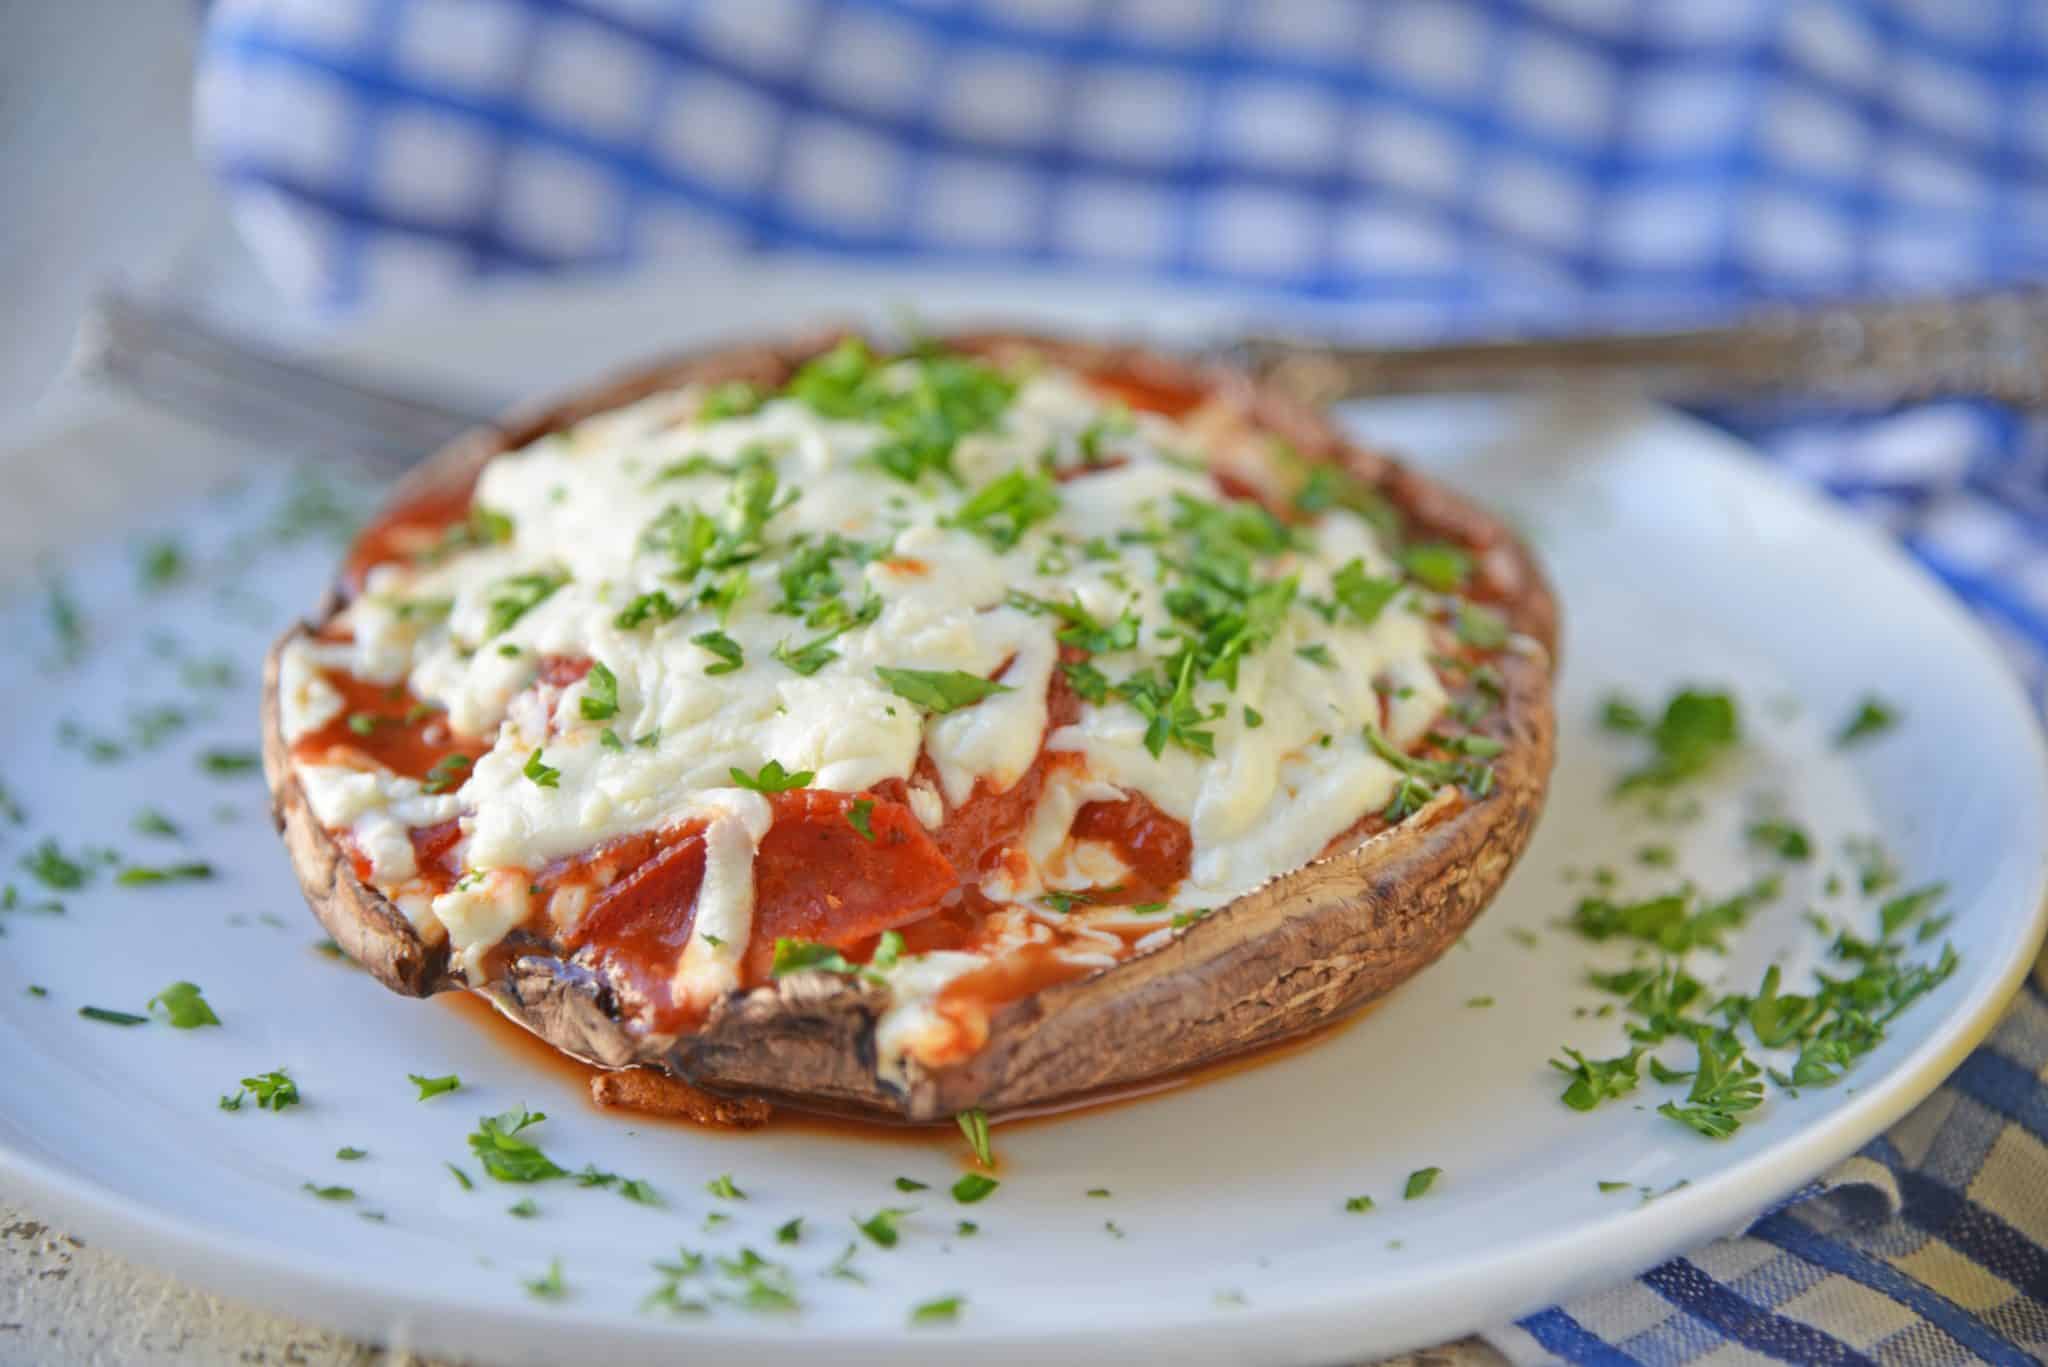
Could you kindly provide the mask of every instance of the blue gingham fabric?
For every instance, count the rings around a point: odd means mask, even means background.
[[[314,307],[338,311],[434,294],[500,274],[792,250],[916,262],[1071,263],[1193,283],[1251,285],[1344,304],[1358,326],[1406,336],[1707,316],[1766,299],[2048,278],[2048,4],[2030,0],[380,0],[216,0],[206,11],[196,98],[197,136],[247,239],[285,290]],[[1535,1315],[1490,1337],[1516,1360],[1633,1363],[2040,1361],[2048,1353],[2048,1000],[2039,982],[1943,1090],[1807,1200],[1613,1291]],[[1708,414],[1893,532],[1978,612],[2038,700],[2048,679],[2048,427],[1987,403],[1949,402],[1875,414],[1753,409]]]

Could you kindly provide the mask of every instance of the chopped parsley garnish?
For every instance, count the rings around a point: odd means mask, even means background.
[[[1369,1195],[1358,1195],[1345,1199],[1344,1208],[1347,1213],[1365,1213],[1371,1211],[1375,1206],[1374,1198]]]
[[[1946,884],[1936,883],[1902,894],[1887,901],[1878,909],[1883,937],[1889,940],[1939,902],[1947,891]]]
[[[877,1245],[884,1248],[894,1248],[899,1241],[898,1221],[904,1217],[915,1213],[914,1208],[883,1208],[865,1220],[854,1217],[854,1223],[858,1229]]]
[[[219,1026],[221,1021],[205,1000],[199,987],[187,981],[180,981],[172,984],[150,999],[146,1006],[153,1012],[161,1008],[167,1023],[176,1029],[190,1029],[206,1026]]]
[[[1741,1124],[1739,1116],[1762,1105],[1763,1087],[1760,1068],[1743,1053],[1740,1044],[1729,1037],[1725,1045],[1718,1045],[1710,1031],[1700,1031],[1695,1040],[1699,1060],[1685,1106],[1667,1100],[1658,1107],[1659,1113],[1678,1120],[1710,1138],[1726,1138]]]
[[[985,1112],[979,1108],[973,1108],[962,1112],[955,1118],[980,1167],[992,1169],[994,1165],[989,1132],[989,1123]]]
[[[773,658],[806,678],[815,674],[838,657],[837,652],[830,648],[830,642],[836,638],[837,632],[819,637],[801,645],[793,645],[793,638],[780,641],[772,652]]]
[[[951,1193],[956,1201],[962,1204],[971,1204],[979,1202],[995,1191],[1000,1184],[996,1179],[980,1173],[968,1173],[960,1177],[952,1186]]]
[[[929,1184],[912,1178],[899,1176],[893,1181],[896,1189],[903,1192],[913,1192],[929,1189]]]
[[[737,786],[758,792],[771,794],[806,788],[815,777],[814,771],[800,771],[793,773],[786,771],[779,761],[771,759],[753,776],[736,767],[729,768],[729,775]]]
[[[1408,1200],[1416,1199],[1428,1193],[1443,1171],[1439,1167],[1431,1166],[1414,1171],[1409,1175],[1404,1186],[1403,1199]]]
[[[1681,954],[1697,946],[1721,951],[1723,933],[1741,927],[1756,907],[1778,896],[1781,887],[1775,878],[1765,878],[1720,901],[1702,904],[1692,888],[1629,903],[1617,903],[1602,897],[1583,898],[1574,909],[1570,926],[1586,938],[1598,942],[1619,936],[1652,944],[1670,953]]]
[[[584,681],[585,691],[579,702],[580,715],[586,720],[594,721],[608,720],[616,715],[619,709],[618,698],[618,682],[615,674],[600,661],[593,661]]]
[[[964,1296],[956,1294],[925,1301],[912,1308],[909,1321],[912,1325],[956,1322],[966,1301]]]
[[[872,844],[876,839],[871,824],[871,817],[875,802],[871,799],[863,798],[855,801],[850,805],[847,814],[848,822],[863,839]]]
[[[1362,559],[1354,558],[1339,569],[1332,577],[1332,591],[1336,600],[1359,626],[1371,626],[1401,589],[1401,580],[1391,577],[1376,577],[1366,571]]]
[[[704,673],[711,676],[717,676],[735,672],[743,666],[744,660],[742,646],[733,638],[721,630],[707,630],[690,638],[691,642],[718,657],[718,662],[706,666]]]
[[[1645,788],[1667,789],[1701,774],[1740,743],[1740,727],[1736,704],[1730,694],[1686,689],[1674,694],[1655,723],[1651,725],[1631,708],[1629,714],[1638,724],[1633,727],[1616,727],[1614,715],[1604,718],[1611,729],[1634,729],[1646,734],[1654,750],[1650,761],[1621,778],[1615,791],[1625,793]]]
[[[267,1073],[243,1078],[239,1081],[241,1089],[231,1097],[223,1096],[220,1101],[221,1110],[239,1110],[245,1096],[253,1097],[257,1109],[278,1112],[301,1101],[300,1091],[296,1083],[284,1069],[280,1068]]]
[[[1461,602],[1458,607],[1453,630],[1459,641],[1478,650],[1498,650],[1507,643],[1509,635],[1508,624],[1504,618],[1492,610],[1471,602]]]
[[[444,1163],[446,1168],[455,1178],[464,1191],[474,1191],[474,1182],[463,1169],[452,1162]]]
[[[531,1141],[520,1136],[522,1131],[544,1120],[545,1114],[521,1109],[481,1118],[477,1130],[469,1136],[469,1145],[488,1174],[501,1181],[529,1183],[568,1175],[566,1171],[553,1162]]]
[[[522,772],[526,778],[540,788],[555,788],[559,786],[560,771],[544,763],[542,757],[543,752],[541,747],[536,747],[523,767]]]
[[[257,772],[261,767],[261,755],[252,750],[232,750],[215,748],[204,751],[199,758],[199,765],[203,772],[213,776],[230,777]]]
[[[1399,555],[1400,562],[1408,574],[1432,590],[1445,593],[1452,593],[1462,589],[1470,575],[1472,566],[1471,557],[1465,550],[1447,543],[1424,543],[1405,548]]]
[[[651,621],[665,623],[679,616],[682,610],[664,591],[657,590],[636,595],[614,616],[613,624],[622,631],[635,629]]]
[[[356,1192],[350,1187],[337,1185],[325,1186],[317,1185],[309,1181],[302,1184],[302,1189],[322,1200],[343,1202],[355,1200]]]
[[[858,974],[863,972],[861,966],[849,962],[839,950],[828,945],[796,940],[788,937],[777,937],[770,975],[777,978],[804,971],[820,971],[841,974]]]
[[[67,665],[75,664],[83,656],[86,643],[86,630],[84,616],[62,579],[53,577],[46,583],[45,606],[47,619],[57,644],[61,661]]]
[[[423,793],[439,794],[460,786],[473,763],[472,759],[467,755],[458,752],[442,756],[429,770],[422,784]]]
[[[174,540],[166,538],[151,542],[142,548],[137,558],[138,580],[145,590],[160,590],[180,580],[189,566],[183,548]]]
[[[1368,722],[1363,729],[1364,738],[1373,753],[1400,772],[1402,777],[1388,806],[1381,815],[1390,822],[1397,822],[1419,810],[1431,800],[1437,788],[1456,784],[1477,799],[1492,791],[1495,774],[1490,765],[1476,759],[1462,759],[1454,761],[1432,760],[1407,754],[1394,745],[1376,726]]]
[[[489,591],[484,635],[485,639],[495,638],[508,630],[529,612],[569,582],[568,573],[526,572],[501,579],[492,585]]]
[[[730,1174],[722,1174],[707,1183],[706,1190],[714,1197],[729,1200],[746,1200],[745,1193],[736,1186]]]
[[[1561,1098],[1566,1105],[1581,1111],[1591,1111],[1603,1101],[1627,1095],[1634,1091],[1639,1081],[1640,1062],[1644,1051],[1640,1045],[1624,1055],[1604,1060],[1589,1060],[1577,1050],[1567,1047],[1563,1051],[1571,1061],[1550,1060],[1550,1065],[1572,1079]]]
[[[1388,540],[1398,540],[1401,529],[1399,513],[1378,488],[1349,470],[1335,464],[1319,463],[1311,467],[1293,499],[1295,509],[1315,515],[1337,507],[1354,513]],[[1291,463],[1299,465],[1300,457],[1284,447],[1279,453]]]
[[[876,673],[883,683],[895,694],[930,712],[944,714],[979,702],[997,693],[1012,691],[1009,686],[965,671],[941,671],[878,667]]]
[[[620,1184],[619,1191],[621,1196],[636,1203],[652,1207],[663,1207],[666,1203],[656,1190],[647,1181],[640,1179],[624,1179]]]
[[[527,1293],[536,1299],[557,1300],[564,1299],[569,1291],[563,1278],[560,1259],[552,1259],[547,1272],[543,1277],[526,1280],[522,1284]]]
[[[78,890],[87,883],[91,874],[90,867],[85,863],[66,857],[53,839],[45,839],[31,853],[19,859],[19,866],[27,873],[49,888],[60,891]]]
[[[1744,832],[1749,842],[1771,851],[1784,859],[1803,862],[1811,856],[1811,842],[1805,831],[1793,823],[1780,819],[1770,819],[1752,823]]]
[[[423,1101],[432,1097],[456,1091],[462,1086],[459,1075],[453,1073],[437,1077],[432,1077],[408,1073],[408,1080],[418,1088],[416,1100]]]
[[[800,1242],[804,1218],[800,1216],[792,1219],[777,1228],[774,1236],[779,1244],[793,1245]]]
[[[148,1015],[141,1015],[93,1006],[80,1007],[78,1013],[81,1017],[103,1023],[121,1026],[134,1026],[148,1023],[149,1019]]]
[[[1015,394],[1015,384],[990,366],[966,357],[935,352],[892,361],[875,357],[861,340],[851,337],[803,366],[791,380],[785,393],[824,417],[866,422],[880,426],[886,434],[870,457],[891,476],[912,484],[929,472],[957,481],[952,462],[954,448],[961,438],[995,425]]]
[[[1062,624],[1055,636],[1061,645],[1073,647],[1091,655],[1133,649],[1137,646],[1142,623],[1137,613],[1128,609],[1111,622],[1104,623],[1082,605],[1078,597],[1068,602],[1034,596],[1012,589],[1006,599],[1007,604],[1035,615],[1050,614],[1060,619]]]
[[[533,1218],[539,1214],[539,1206],[530,1198],[525,1198],[507,1208],[507,1213],[517,1218]]]
[[[208,863],[195,861],[157,867],[131,866],[124,869],[116,876],[115,882],[121,886],[141,886],[183,881],[205,880],[214,876],[214,868]]]
[[[1030,527],[1056,514],[1061,506],[1056,487],[1051,479],[1015,468],[992,481],[960,505],[952,517],[943,520],[942,524],[970,531],[984,538],[997,550],[1004,551],[1014,547]]]
[[[1321,643],[1313,643],[1296,648],[1295,652],[1298,656],[1325,669],[1335,669],[1336,663],[1327,646]]]
[[[1838,748],[1849,747],[1887,732],[1897,725],[1899,719],[1897,710],[1876,696],[1867,696],[1859,702],[1857,709],[1838,731],[1835,742]]]
[[[507,543],[513,538],[515,527],[511,517],[479,505],[473,505],[467,518],[446,528],[436,543],[417,553],[414,558],[418,563],[431,564],[444,560],[458,551]]]
[[[336,1151],[335,1157],[342,1161],[356,1161],[367,1157],[367,1150],[352,1146],[344,1146]]]
[[[764,403],[767,396],[754,385],[744,380],[728,380],[709,387],[696,415],[697,422],[708,425],[725,419],[750,415]]]

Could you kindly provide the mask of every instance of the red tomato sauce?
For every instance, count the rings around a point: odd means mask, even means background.
[[[473,760],[489,749],[486,741],[455,736],[443,711],[421,703],[404,684],[381,685],[364,681],[340,670],[322,670],[322,678],[340,694],[344,704],[333,720],[293,742],[292,756],[301,763],[378,766],[398,775],[423,780],[441,759],[457,752]]]
[[[1120,800],[1092,802],[1081,807],[1070,830],[1075,839],[1091,839],[1111,845],[1130,871],[1113,894],[1096,899],[1103,904],[1132,905],[1167,900],[1189,872],[1193,842],[1187,825],[1164,813],[1142,795],[1132,794]]]
[[[1121,402],[1133,410],[1152,413],[1171,419],[1178,419],[1200,406],[1209,396],[1208,389],[1171,383],[1160,377],[1141,378],[1126,374],[1115,375],[1096,373],[1085,376],[1087,385],[1099,393]]]
[[[379,565],[412,558],[436,547],[448,529],[468,517],[474,485],[466,483],[450,487],[431,490],[388,508],[358,534],[343,565],[340,579],[349,597],[361,592],[369,571]]]

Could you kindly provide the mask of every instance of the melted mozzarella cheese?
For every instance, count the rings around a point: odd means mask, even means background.
[[[772,810],[762,795],[742,789],[724,789],[705,796],[705,809],[712,814],[704,833],[706,848],[704,875],[696,901],[693,926],[673,978],[672,993],[678,1002],[700,1011],[739,986],[739,966],[751,938],[754,901],[752,868],[757,846],[772,822]]]
[[[657,395],[500,457],[482,471],[475,502],[510,521],[511,539],[423,565],[381,565],[342,617],[351,645],[293,644],[284,658],[288,736],[333,716],[317,667],[335,663],[443,706],[458,734],[493,738],[458,792],[436,800],[435,813],[463,812],[468,879],[432,906],[468,963],[526,914],[524,872],[622,835],[704,820],[707,860],[694,931],[673,972],[677,998],[701,1005],[734,988],[752,927],[751,859],[770,818],[765,800],[728,785],[772,761],[844,793],[905,779],[916,819],[933,830],[978,787],[1009,789],[1044,747],[1076,757],[1052,775],[1024,839],[1023,870],[1006,866],[983,891],[1018,906],[1047,890],[1100,886],[1123,872],[1112,848],[1066,838],[1081,804],[1137,792],[1191,829],[1194,864],[1172,907],[1214,908],[1307,861],[1392,794],[1400,776],[1364,744],[1363,727],[1382,724],[1396,746],[1412,745],[1446,705],[1424,617],[1405,591],[1368,624],[1311,606],[1331,599],[1333,575],[1354,559],[1375,577],[1398,573],[1368,525],[1350,514],[1325,515],[1260,575],[1295,575],[1300,589],[1267,645],[1242,656],[1235,683],[1203,678],[1192,689],[1215,753],[1147,745],[1147,718],[1118,697],[1081,705],[1077,720],[1048,732],[1047,689],[1059,664],[1061,618],[1041,605],[1075,603],[1102,624],[1135,612],[1143,627],[1135,649],[1097,653],[1090,662],[1112,681],[1152,666],[1175,648],[1168,568],[1155,544],[1183,498],[1217,503],[1217,485],[1178,454],[1199,447],[1199,433],[1144,414],[1115,443],[1118,464],[1058,486],[1058,510],[1006,546],[955,523],[972,492],[1012,472],[1073,465],[1105,403],[1075,378],[1053,371],[1026,379],[994,427],[959,441],[952,460],[961,482],[901,483],[869,459],[886,434],[871,424],[825,419],[795,399],[772,399],[750,415],[697,423],[695,392]],[[735,599],[719,605],[703,597],[718,571],[683,580],[642,534],[670,509],[722,519],[739,463],[769,461],[782,494]],[[885,1060],[943,1032],[931,1002],[943,985],[1017,937],[1045,932],[1040,913],[1022,908],[986,953],[909,956],[888,975],[899,1000],[883,1021]],[[356,831],[382,887],[412,877],[398,789],[373,809],[374,779],[334,775],[309,781],[322,821]],[[865,543],[865,554],[832,561],[843,608],[868,605],[852,628],[832,634],[777,606],[794,557],[832,535]],[[959,671],[1005,686],[978,703],[931,716],[884,684],[880,669]],[[615,679],[616,712],[596,703],[590,678],[562,689],[536,685],[547,656],[597,660]],[[1079,964],[1114,960],[1121,942],[1076,920],[1059,952]],[[621,610],[657,594],[665,608],[624,626]],[[740,650],[736,670],[703,644],[711,632]],[[813,642],[825,655],[807,675],[790,664]],[[913,780],[920,754],[932,757],[938,788]]]
[[[381,772],[334,765],[305,764],[298,766],[298,776],[313,813],[328,831],[345,834],[371,864],[371,883],[386,888],[402,884],[417,874],[416,860],[409,834],[410,829],[438,824],[458,816],[459,800],[452,794],[428,795],[418,781]]]

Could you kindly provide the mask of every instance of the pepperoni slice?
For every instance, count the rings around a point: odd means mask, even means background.
[[[905,804],[883,798],[807,789],[774,795],[775,822],[759,845],[754,866],[755,906],[753,929],[743,975],[749,983],[766,979],[772,966],[776,939],[785,938],[849,948],[882,932],[921,919],[957,886],[956,870]],[[867,802],[866,818],[872,841],[853,825],[855,803]]]

